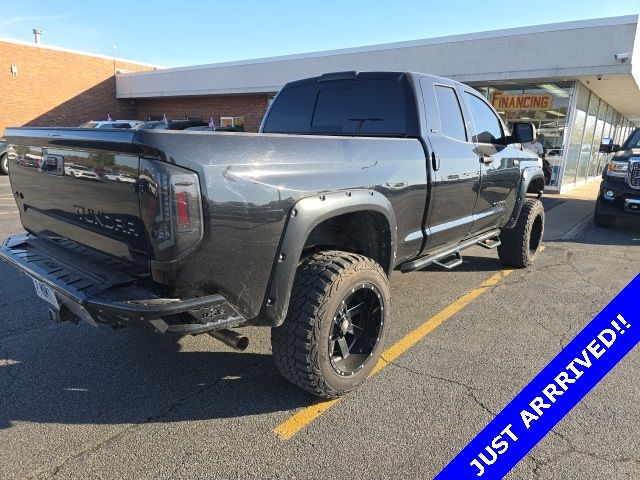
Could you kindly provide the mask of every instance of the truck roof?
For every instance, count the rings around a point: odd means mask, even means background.
[[[459,82],[446,78],[424,73],[407,71],[403,72],[397,71],[367,71],[363,72],[355,71],[344,71],[340,72],[331,72],[319,76],[307,78],[295,81],[289,82],[285,85],[286,87],[307,85],[312,84],[329,82],[333,81],[356,80],[374,80],[401,81],[406,76],[417,78],[428,78],[435,81],[450,84],[459,84]]]

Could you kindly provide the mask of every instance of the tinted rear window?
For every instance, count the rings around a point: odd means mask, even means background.
[[[400,136],[406,134],[406,120],[405,101],[402,84],[398,82],[379,80],[361,80],[348,82],[340,82],[289,87],[284,89],[278,96],[266,120],[263,131],[269,133],[305,133],[359,135],[391,135]]]

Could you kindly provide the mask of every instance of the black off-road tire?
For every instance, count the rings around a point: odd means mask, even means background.
[[[390,296],[388,279],[384,271],[375,261],[362,255],[341,251],[324,251],[307,258],[298,266],[287,316],[282,325],[271,330],[272,350],[277,367],[283,376],[293,384],[317,396],[329,399],[341,396],[353,390],[367,378],[379,359],[383,346],[387,320],[389,315]],[[364,284],[375,286],[383,305],[381,326],[378,331],[377,342],[370,355],[359,370],[347,376],[340,376],[332,365],[329,350],[329,337],[334,327],[334,317],[346,295]]]
[[[516,224],[512,229],[503,230],[500,237],[502,243],[498,248],[498,253],[501,263],[505,266],[520,268],[525,268],[531,265],[539,253],[544,233],[544,225],[545,215],[543,206],[539,199],[527,198],[523,206]]]
[[[0,158],[0,174],[7,175],[9,174],[8,165],[8,157],[5,153]]]
[[[594,215],[594,224],[598,227],[609,228],[614,225],[615,221],[615,216],[600,213],[599,200],[596,203]]]

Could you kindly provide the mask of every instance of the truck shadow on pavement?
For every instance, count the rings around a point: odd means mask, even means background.
[[[312,401],[312,397],[296,388],[281,378],[269,354],[258,353],[238,353],[231,351],[211,351],[227,348],[207,338],[190,338],[179,341],[135,329],[113,331],[107,327],[95,329],[88,326],[46,324],[44,310],[37,326],[27,333],[3,335],[4,313],[0,326],[0,429],[10,428],[14,422],[78,424],[132,424],[232,418],[288,410],[307,405]]]

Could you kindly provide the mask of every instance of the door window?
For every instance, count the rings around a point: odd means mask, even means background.
[[[472,140],[477,143],[497,143],[498,139],[502,138],[503,134],[502,128],[499,119],[490,107],[480,98],[468,92],[465,92],[466,98],[475,127],[475,134]]]
[[[439,85],[434,85],[434,89],[436,98],[441,127],[442,134],[450,138],[461,141],[467,141],[466,132],[460,104],[456,93],[453,88]]]

